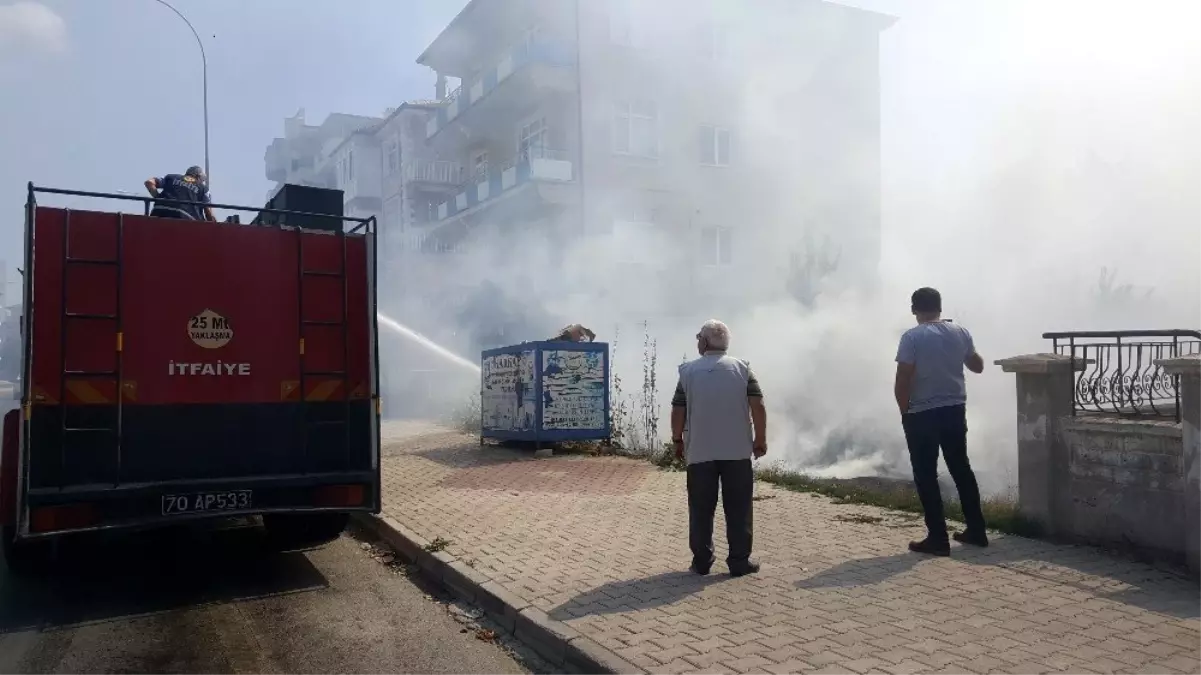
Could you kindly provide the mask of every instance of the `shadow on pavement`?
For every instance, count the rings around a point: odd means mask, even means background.
[[[277,553],[269,549],[265,531],[254,525],[219,528],[194,525],[131,534],[82,536],[61,543],[54,568],[39,578],[17,578],[0,565],[0,634],[30,629],[44,629],[159,613],[189,606],[213,604],[323,589],[329,584],[302,552]]]
[[[841,588],[880,583],[909,570],[926,558],[915,553],[905,553],[896,555],[846,561],[838,564],[813,576],[796,582],[796,587],[806,589]]]
[[[987,549],[952,544],[951,559],[965,563],[998,567],[1083,591],[1098,597],[1148,610],[1188,619],[1201,618],[1201,603],[1195,582],[1175,572],[1132,561],[1109,552],[1087,546],[1055,545],[1014,536],[995,538]],[[908,571],[921,562],[933,559],[928,556],[905,552],[892,555],[846,561],[795,583],[798,588],[810,589],[859,586],[880,583]]]
[[[464,442],[449,445],[403,453],[423,458],[451,468],[462,468],[497,465],[529,461],[538,461],[531,452],[488,443],[482,446],[475,442]]]
[[[674,571],[640,579],[607,583],[577,596],[548,612],[551,618],[563,621],[590,615],[601,615],[647,609],[672,604],[709,586],[730,579],[724,575],[712,574],[703,577],[687,571]]]
[[[952,549],[952,556],[971,564],[999,566],[1012,571],[1074,588],[1105,599],[1180,618],[1195,619],[1201,617],[1201,601],[1195,581],[1177,571],[1154,566],[1111,551],[1085,545],[1053,544],[1016,537],[1004,537],[994,541],[988,548],[962,547]]]

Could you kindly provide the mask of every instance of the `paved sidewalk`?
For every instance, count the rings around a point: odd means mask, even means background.
[[[759,574],[732,580],[720,561],[708,578],[689,574],[684,473],[661,471],[643,461],[612,457],[559,457],[535,460],[530,453],[478,445],[476,438],[428,425],[384,424],[384,512],[427,540],[450,540],[448,551],[521,598],[649,672],[1040,673],[1201,673],[1201,591],[1195,582],[1090,549],[997,535],[989,549],[953,548],[951,558],[930,558],[907,553],[906,543],[922,534],[921,520],[872,507],[834,504],[830,499],[757,485],[755,548],[764,570]],[[719,510],[717,559],[724,560],[723,527]]]

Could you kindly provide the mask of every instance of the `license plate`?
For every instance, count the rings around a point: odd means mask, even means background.
[[[162,497],[162,515],[168,515],[216,511],[233,511],[250,509],[252,505],[252,490],[236,490],[234,491],[206,492],[180,495],[166,495]]]

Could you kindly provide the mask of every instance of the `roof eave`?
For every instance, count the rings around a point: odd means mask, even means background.
[[[437,49],[445,36],[461,27],[466,22],[466,17],[473,13],[476,7],[481,4],[481,0],[470,0],[462,10],[454,17],[417,58],[416,63],[433,68],[437,70],[438,64],[429,62],[431,58],[437,59]]]
[[[848,11],[863,19],[880,33],[898,22],[899,18],[895,16],[859,6],[838,1],[830,2],[822,0],[821,5],[828,7],[835,7],[842,11]]]

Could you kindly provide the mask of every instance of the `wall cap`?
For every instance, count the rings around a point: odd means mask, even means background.
[[[1174,375],[1201,375],[1201,354],[1194,354],[1186,356],[1166,359],[1161,359],[1154,361],[1155,365],[1161,367],[1168,373]]]
[[[1071,356],[1048,353],[1038,353],[1017,356],[996,360],[994,363],[1002,368],[1004,372],[1015,373],[1047,374],[1064,373],[1071,373],[1073,369],[1073,360]],[[1076,358],[1074,361],[1075,371],[1083,371],[1088,364],[1095,363],[1095,359]]]

